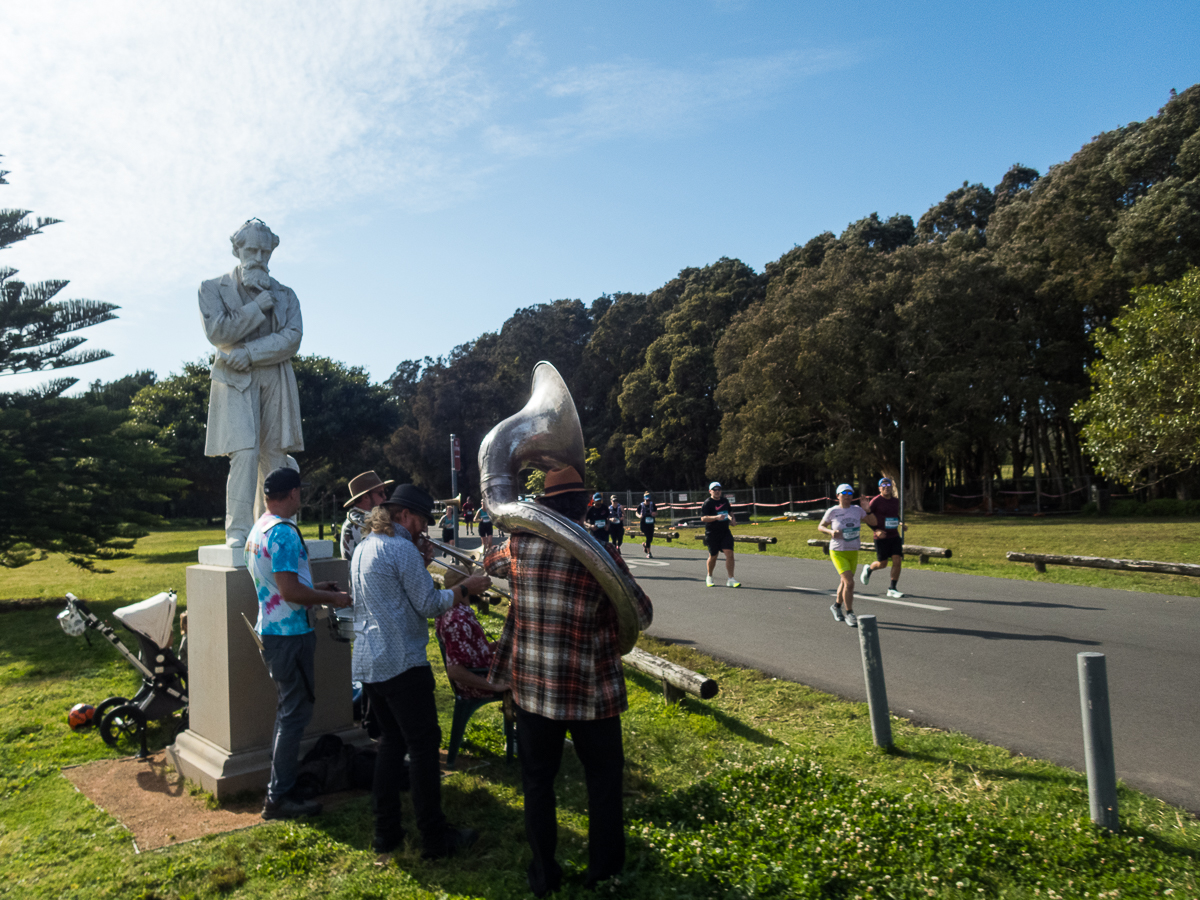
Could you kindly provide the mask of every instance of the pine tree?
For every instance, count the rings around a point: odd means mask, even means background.
[[[80,365],[109,357],[109,351],[93,349],[75,351],[87,339],[70,333],[116,318],[114,311],[119,308],[113,304],[89,300],[53,300],[69,282],[57,280],[28,284],[16,279],[17,270],[0,266],[0,376]],[[0,250],[40,233],[42,229],[61,221],[53,218],[32,218],[28,210],[0,209]],[[77,378],[57,379],[41,389],[42,393],[57,395],[75,383]],[[0,185],[6,184],[7,171],[0,170]]]
[[[60,396],[79,379],[60,378],[33,390],[0,394],[0,562],[0,567],[17,567],[59,552],[81,568],[96,571],[96,562],[128,557],[135,540],[146,533],[145,527],[162,522],[150,509],[186,483],[166,475],[172,457],[152,441],[154,429],[130,422],[130,412],[76,397]],[[85,300],[55,301],[66,280],[28,284],[15,280],[16,270],[0,267],[0,375],[56,369],[91,362],[112,355],[102,350],[75,350],[86,338],[65,335],[114,318],[114,304]],[[58,220],[30,217],[28,210],[0,209],[0,250],[36,234]]]

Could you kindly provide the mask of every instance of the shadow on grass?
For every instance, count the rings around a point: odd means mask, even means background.
[[[732,735],[764,747],[773,747],[784,746],[783,742],[759,731],[713,707],[696,697],[688,696],[682,701],[686,706],[687,711],[692,714],[712,719]],[[627,667],[625,671],[626,680],[633,682],[650,693],[661,695],[661,683],[652,677]]]
[[[198,563],[198,548],[191,548],[185,550],[170,552],[145,554],[141,556],[139,561],[151,564],[165,564],[174,565],[192,563]]]
[[[891,623],[881,624],[877,625],[880,630],[892,630],[920,634],[931,634],[954,635],[980,638],[986,640],[1002,640],[1044,642],[1054,642],[1084,646],[1099,646],[1102,642],[1068,637],[1058,635],[1036,634],[1025,634],[995,631]]]
[[[974,765],[950,755],[918,750],[907,749],[900,745],[894,745],[889,752],[893,757],[948,766],[965,774],[982,775],[990,778],[1050,785],[1056,784],[1065,788],[1087,791],[1087,783],[1086,776],[1066,770],[1055,772],[1038,772],[1020,768],[1003,768]]]

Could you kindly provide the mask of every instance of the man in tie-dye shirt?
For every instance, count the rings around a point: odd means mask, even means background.
[[[261,637],[263,659],[276,686],[278,701],[272,748],[272,766],[263,819],[288,818],[319,813],[321,808],[315,801],[300,801],[289,796],[296,780],[300,742],[312,715],[315,698],[314,668],[316,636],[308,621],[307,607],[321,604],[344,609],[352,600],[331,581],[313,586],[306,547],[293,520],[301,504],[301,481],[298,473],[288,467],[273,470],[263,482],[267,511],[257,520],[245,544],[245,561],[255,586],[260,610],[255,630]]]

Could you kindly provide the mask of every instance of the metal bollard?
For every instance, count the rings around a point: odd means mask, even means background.
[[[1116,780],[1105,654],[1096,652],[1080,652],[1077,656],[1086,766],[1088,780],[1090,815],[1093,822],[1115,832],[1120,831],[1116,786]]]
[[[889,750],[893,745],[884,675],[879,642],[876,617],[872,615],[858,616],[858,626],[869,709],[873,735],[875,745]]]

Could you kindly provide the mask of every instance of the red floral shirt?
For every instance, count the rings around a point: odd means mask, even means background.
[[[460,665],[466,668],[489,668],[492,662],[493,654],[485,633],[474,612],[469,606],[455,606],[435,619],[436,633],[444,648],[447,665]],[[493,693],[455,683],[457,696],[472,698],[493,697]]]

